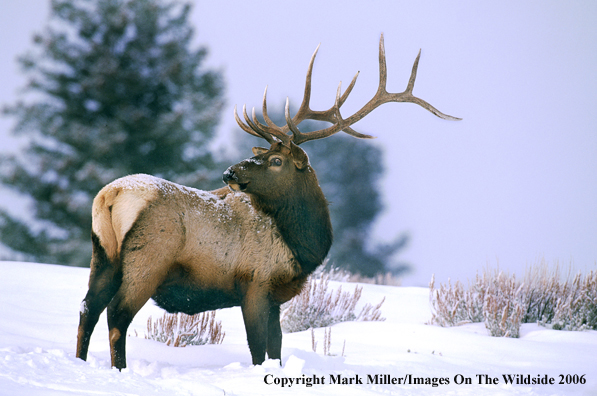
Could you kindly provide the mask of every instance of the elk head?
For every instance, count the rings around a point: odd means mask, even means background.
[[[439,117],[448,120],[461,120],[458,118],[444,114],[425,101],[412,95],[420,56],[420,50],[417,56],[405,91],[400,93],[388,93],[386,89],[387,73],[383,33],[379,45],[379,65],[380,75],[378,89],[373,98],[354,114],[346,118],[341,115],[340,109],[354,87],[359,73],[355,75],[345,92],[341,94],[341,82],[338,87],[334,106],[321,112],[310,109],[311,80],[314,61],[319,48],[319,45],[311,57],[307,74],[303,100],[295,116],[291,117],[289,113],[289,102],[287,98],[285,110],[286,125],[278,126],[268,117],[266,100],[267,86],[263,98],[262,111],[265,124],[261,123],[257,118],[253,107],[251,118],[247,115],[246,106],[242,106],[245,123],[239,118],[235,105],[234,116],[239,126],[249,134],[265,139],[271,145],[270,149],[256,147],[252,149],[255,156],[227,169],[222,178],[231,189],[255,195],[276,194],[272,186],[279,186],[278,180],[292,183],[293,179],[292,174],[296,172],[311,172],[307,154],[298,146],[306,141],[325,138],[341,131],[357,138],[368,139],[375,137],[357,132],[350,127],[381,105],[390,102],[406,102],[415,103]],[[330,122],[332,125],[323,129],[304,133],[299,130],[298,125],[306,119]]]
[[[262,195],[267,187],[273,185],[278,185],[291,178],[291,174],[297,171],[302,171],[309,166],[309,160],[305,152],[295,144],[291,144],[287,146],[280,142],[274,142],[269,149],[261,147],[254,147],[252,150],[255,156],[229,168],[224,172],[223,179],[229,186],[232,190],[245,192],[251,194],[258,195]],[[275,193],[274,190],[268,194]]]

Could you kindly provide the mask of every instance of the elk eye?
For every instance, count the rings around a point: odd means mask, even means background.
[[[277,157],[275,157],[271,159],[270,162],[272,166],[281,166],[282,164],[282,160],[279,158]]]

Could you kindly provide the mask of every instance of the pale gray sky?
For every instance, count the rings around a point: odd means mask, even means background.
[[[232,111],[235,104],[260,107],[263,90],[267,84],[269,103],[280,104],[288,96],[296,105],[301,99],[307,64],[317,44],[322,43],[314,69],[312,108],[329,108],[340,80],[347,86],[356,71],[361,72],[354,91],[342,110],[345,115],[357,110],[376,92],[378,76],[377,49],[380,32],[384,32],[388,65],[388,90],[397,92],[404,90],[416,53],[423,49],[414,93],[448,114],[464,118],[461,122],[442,121],[413,104],[386,104],[355,126],[355,130],[379,136],[374,143],[385,149],[383,189],[386,209],[375,230],[376,239],[387,240],[406,230],[413,238],[402,258],[412,263],[416,272],[404,280],[406,285],[426,285],[433,272],[441,283],[449,278],[465,281],[488,264],[523,275],[525,267],[544,256],[549,262],[572,263],[579,269],[595,268],[597,257],[597,111],[597,2],[582,1],[452,1],[284,1],[262,1],[196,1],[192,21],[196,24],[197,42],[210,48],[209,65],[224,70],[227,101],[220,130],[224,135],[234,128]],[[0,103],[13,102],[24,79],[17,71],[14,56],[29,48],[32,32],[41,30],[49,10],[45,0],[6,1],[0,2],[1,85]],[[0,134],[3,142],[11,123],[0,121]]]

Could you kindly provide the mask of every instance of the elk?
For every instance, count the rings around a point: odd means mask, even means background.
[[[373,138],[357,132],[350,127],[380,105],[389,102],[405,102],[416,103],[442,119],[458,120],[440,112],[428,103],[412,95],[420,54],[416,58],[406,90],[401,93],[387,93],[386,88],[386,63],[382,34],[379,46],[379,87],[373,98],[352,116],[343,119],[339,111],[355,84],[358,73],[343,94],[339,85],[333,106],[325,111],[310,110],[311,78],[317,48],[310,60],[302,103],[295,116],[291,118],[287,99],[285,113],[286,125],[278,126],[268,117],[266,101],[267,87],[263,97],[263,123],[253,114],[250,118],[243,106],[244,123],[239,117],[235,106],[234,116],[242,130],[266,140],[271,148],[253,147],[254,156],[228,168],[222,176],[227,186],[208,192],[182,186],[150,175],[132,175],[118,179],[104,187],[94,199],[92,210],[92,239],[93,249],[88,292],[81,304],[76,356],[86,361],[91,335],[101,313],[107,308],[111,364],[118,369],[126,368],[125,342],[127,329],[138,310],[151,298],[168,312],[183,312],[190,315],[209,310],[237,306],[241,308],[253,365],[262,364],[266,355],[271,359],[281,359],[280,305],[299,293],[306,279],[324,260],[332,244],[332,229],[327,202],[305,152],[298,146],[306,141],[325,138],[342,131],[357,138]],[[312,132],[301,132],[297,126],[306,119],[328,121],[332,126]]]

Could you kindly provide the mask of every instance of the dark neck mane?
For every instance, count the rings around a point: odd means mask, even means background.
[[[297,183],[295,192],[276,199],[269,199],[265,197],[250,196],[252,203],[255,207],[271,217],[274,221],[284,240],[301,266],[302,270],[302,275],[306,276],[313,272],[324,260],[331,246],[332,240],[332,229],[327,202],[318,184],[315,174],[311,171],[307,178],[307,182]]]

